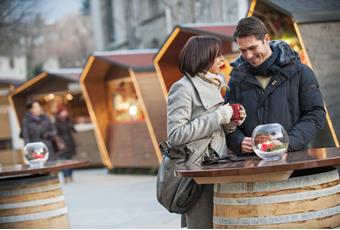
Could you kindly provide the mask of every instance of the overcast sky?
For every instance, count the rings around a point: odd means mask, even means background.
[[[82,1],[84,0],[49,0],[47,1],[41,1],[41,6],[40,4],[39,10],[42,15],[46,20],[48,22],[52,22],[57,20],[64,16],[75,12],[80,11],[80,10],[82,6]]]

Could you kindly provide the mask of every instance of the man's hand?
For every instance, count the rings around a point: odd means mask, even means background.
[[[241,145],[241,152],[244,153],[251,153],[253,152],[252,145],[252,138],[248,137],[246,137],[242,140]]]
[[[244,122],[246,118],[246,113],[245,108],[241,105],[240,104],[241,109],[240,110],[240,115],[241,121],[240,119],[237,123],[238,126],[241,126]]]

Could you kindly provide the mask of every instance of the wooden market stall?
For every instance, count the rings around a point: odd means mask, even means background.
[[[214,35],[219,37],[223,42],[222,46],[223,46],[222,54],[224,54],[227,61],[231,61],[238,53],[234,50],[232,45],[233,41],[232,36],[235,29],[235,25],[213,24],[192,24],[188,25],[182,25],[176,26],[161,47],[154,59],[154,65],[156,69],[158,77],[162,87],[163,93],[166,99],[167,93],[171,86],[174,82],[180,79],[181,75],[178,68],[178,62],[179,54],[181,50],[189,38],[193,36],[202,35]],[[228,75],[230,71],[229,65],[227,65],[225,75]]]
[[[92,120],[95,125],[96,136],[102,158],[104,163],[109,169],[118,168],[157,168],[161,159],[161,154],[157,143],[166,138],[166,107],[159,82],[152,64],[152,59],[155,54],[155,50],[131,50],[125,51],[97,52],[90,56],[81,76],[81,85],[90,114]]]
[[[29,99],[34,99],[39,101],[47,115],[51,118],[52,122],[55,119],[54,116],[58,109],[64,108],[69,111],[70,117],[74,124],[76,132],[73,134],[77,148],[74,159],[84,160],[88,160],[90,166],[100,166],[102,163],[96,142],[94,136],[93,126],[91,123],[82,93],[79,84],[79,77],[82,69],[74,68],[63,69],[49,70],[48,72],[44,72],[17,87],[11,95],[10,100],[14,107],[21,128],[26,107],[26,101]]]
[[[327,120],[325,128],[319,132],[317,137],[312,144],[313,147],[330,147],[334,146],[339,147],[340,123],[339,119],[340,113],[338,90],[340,86],[340,70],[338,67],[340,60],[339,52],[340,48],[340,1],[334,0],[253,0],[249,8],[248,16],[255,16],[260,18],[266,25],[273,39],[280,39],[285,41],[299,53],[302,61],[313,69],[318,79],[328,113],[326,119]]]
[[[9,149],[11,149],[11,145],[12,134],[10,116],[10,106],[8,98],[9,93],[14,90],[15,86],[16,86],[22,83],[22,81],[13,80],[7,79],[0,79],[0,125],[1,129],[0,136],[0,150]]]
[[[17,86],[24,82],[20,80],[15,80],[10,77],[6,78],[2,76],[0,80],[0,125],[1,129],[0,136],[0,165],[5,165],[11,163],[21,163],[23,161],[21,151],[16,151],[16,146],[19,139],[18,135],[16,119],[12,119],[15,117],[13,110],[14,111],[13,107],[9,103],[8,95],[13,91],[16,86]]]

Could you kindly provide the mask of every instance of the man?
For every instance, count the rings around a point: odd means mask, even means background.
[[[304,149],[316,134],[318,129],[323,127],[325,120],[325,113],[323,101],[317,80],[312,70],[307,66],[301,63],[297,54],[284,41],[271,41],[266,27],[262,21],[255,17],[250,17],[239,20],[234,36],[235,41],[239,47],[241,55],[237,60],[230,64],[233,68],[229,85],[230,91],[226,96],[226,102],[233,103],[239,103],[243,105],[247,113],[247,117],[244,123],[233,133],[227,136],[227,143],[229,148],[237,154],[252,153],[251,136],[253,131],[257,125],[269,123],[279,123],[286,129],[289,135],[289,151],[295,151]]]

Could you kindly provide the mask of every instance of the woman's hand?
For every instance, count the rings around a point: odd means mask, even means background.
[[[246,113],[245,109],[241,104],[240,107],[241,108],[240,111],[240,116],[241,120],[240,120],[235,123],[239,126],[241,126],[244,122],[246,118]]]
[[[219,108],[218,108],[217,112],[219,117],[219,121],[221,125],[227,124],[230,123],[231,118],[233,114],[233,110],[231,106],[230,107],[229,103],[224,105]]]

